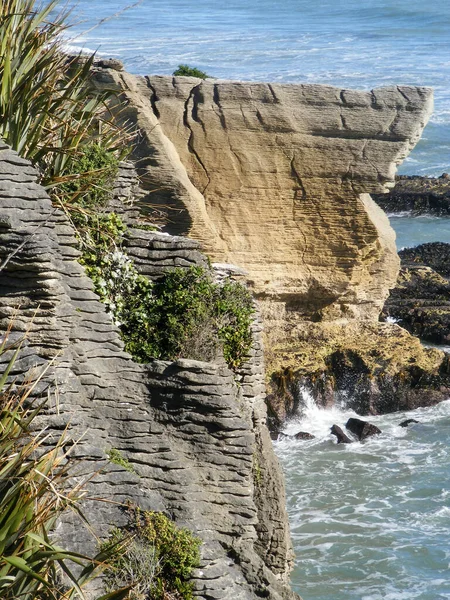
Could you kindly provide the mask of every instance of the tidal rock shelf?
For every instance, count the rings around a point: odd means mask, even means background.
[[[437,178],[433,178],[417,176],[398,176],[394,187],[386,194],[375,194],[373,197],[377,204],[384,210],[389,213],[409,212],[414,215],[430,214],[440,216],[450,216],[450,178],[449,174],[445,173]]]
[[[448,346],[450,342],[450,244],[436,242],[425,244],[412,248],[403,250],[399,253],[402,263],[396,287],[392,290],[383,310],[383,317],[394,319],[404,328],[425,341]]]

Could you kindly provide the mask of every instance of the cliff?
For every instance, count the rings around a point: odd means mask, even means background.
[[[201,80],[183,77],[135,77],[105,64],[94,73],[97,86],[116,89],[128,106],[120,117],[136,124],[140,135],[134,158],[148,194],[142,206],[168,207],[167,231],[186,234],[200,241],[212,260],[234,263],[247,270],[251,287],[258,298],[264,322],[266,362],[270,385],[269,405],[279,421],[296,410],[299,383],[314,387],[318,400],[327,405],[342,397],[351,398],[352,407],[362,413],[406,409],[443,399],[448,393],[447,364],[443,353],[424,351],[419,341],[394,325],[377,321],[390,289],[395,286],[399,270],[394,233],[386,216],[369,195],[383,193],[393,186],[396,166],[406,157],[419,138],[432,110],[432,90],[418,87],[391,87],[362,92],[315,85],[289,85]]]
[[[69,425],[65,449],[73,445],[74,473],[80,478],[90,474],[89,498],[105,498],[107,502],[84,500],[82,508],[97,535],[104,537],[112,526],[123,524],[125,517],[118,504],[131,500],[146,509],[165,511],[176,522],[194,531],[203,541],[200,567],[195,574],[195,597],[251,600],[262,596],[278,600],[298,597],[286,586],[293,559],[284,502],[283,480],[265,424],[264,379],[260,325],[255,321],[252,355],[239,375],[238,386],[232,373],[223,365],[181,359],[176,362],[153,361],[147,365],[136,364],[124,350],[118,332],[77,260],[76,239],[63,213],[53,207],[43,188],[36,184],[36,171],[2,143],[0,147],[0,323],[4,331],[10,318],[14,318],[13,338],[28,330],[27,342],[14,366],[15,377],[53,362],[40,391],[49,391],[49,402],[40,420],[49,433],[49,444]],[[206,261],[195,241],[131,229],[128,244],[142,270],[156,277],[172,266],[188,266]],[[68,516],[55,532],[65,545],[83,552],[94,552],[96,542],[76,517]],[[107,461],[107,451],[117,449],[132,464],[135,474]],[[117,194],[122,195],[129,187],[125,169]],[[261,467],[255,480],[255,460]]]
[[[363,319],[377,318],[389,290],[395,283],[399,265],[395,250],[394,234],[386,218],[366,194],[385,191],[394,181],[395,169],[418,140],[432,109],[432,92],[425,88],[385,88],[366,93],[315,85],[291,85],[204,81],[181,77],[136,77],[112,70],[102,70],[96,76],[103,83],[122,89],[129,104],[126,114],[138,124],[142,135],[137,153],[138,167],[149,190],[148,203],[168,203],[183,211],[170,213],[170,229],[199,240],[212,260],[240,265],[248,271],[250,282],[257,296],[278,302],[307,316],[329,320],[344,317]]]

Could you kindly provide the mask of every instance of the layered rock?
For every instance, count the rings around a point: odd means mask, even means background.
[[[251,600],[261,596],[277,600],[297,598],[286,586],[292,559],[285,506],[282,475],[272,449],[265,422],[264,385],[260,324],[254,323],[254,343],[250,359],[238,376],[239,386],[225,365],[182,360],[175,362],[156,361],[138,366],[124,350],[118,332],[78,262],[74,234],[63,213],[53,208],[44,190],[35,183],[36,172],[2,143],[0,147],[0,322],[3,331],[13,317],[13,337],[28,330],[27,340],[13,370],[16,377],[54,361],[41,386],[50,390],[50,400],[40,421],[49,430],[49,444],[69,424],[65,448],[71,447],[78,477],[89,476],[89,497],[105,498],[108,502],[84,501],[83,510],[98,536],[104,537],[110,528],[125,522],[119,504],[130,500],[147,509],[161,510],[202,538],[201,565],[194,575],[195,597]],[[196,243],[153,232],[131,230],[129,248],[141,270],[157,277],[173,265],[186,266],[203,261]],[[84,552],[94,552],[95,542],[75,518],[67,517],[55,531],[65,545]],[[108,462],[106,452],[112,448],[119,450],[133,467],[135,474]],[[255,457],[261,467],[255,480]],[[5,363],[8,353],[0,358]]]
[[[149,203],[169,203],[183,212],[170,214],[170,228],[200,240],[211,259],[239,265],[248,271],[250,281],[257,295],[280,302],[308,318],[332,319],[341,317],[377,318],[389,288],[394,285],[398,269],[393,233],[386,218],[366,194],[385,191],[394,182],[395,166],[406,156],[417,141],[431,111],[433,94],[426,88],[394,87],[362,92],[315,85],[293,85],[206,81],[182,77],[135,77],[111,70],[98,70],[99,85],[113,85],[122,90],[129,103],[126,115],[137,123],[142,133],[136,156],[146,185],[150,190]]]

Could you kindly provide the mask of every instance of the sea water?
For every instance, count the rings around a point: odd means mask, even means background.
[[[317,408],[309,394],[303,390],[304,405],[301,414],[286,426],[285,432],[291,434],[304,430],[317,436],[314,440],[304,441],[286,438],[276,443],[276,451],[282,463],[286,477],[288,509],[297,561],[292,580],[294,589],[306,600],[448,600],[450,596],[450,478],[450,454],[448,444],[450,432],[450,400],[431,408],[370,418],[370,422],[382,429],[382,434],[362,442],[339,446],[329,431],[334,423],[344,428],[347,419],[357,415],[343,407],[326,410]],[[403,429],[398,425],[406,418],[413,418],[420,422]]]
[[[78,22],[66,43],[74,48],[96,49],[101,56],[121,58],[129,71],[138,74],[171,74],[181,62],[197,67],[218,78],[257,81],[319,83],[366,90],[385,85],[426,85],[435,89],[435,111],[418,145],[400,168],[400,173],[436,176],[450,170],[450,0],[250,0],[147,0],[92,29],[93,25],[132,4],[133,0],[71,0],[69,4],[76,5],[72,19]],[[351,414],[343,407],[329,411],[319,410],[305,391],[303,413],[286,427],[289,434],[303,429],[317,435],[314,441],[283,440],[275,444],[286,476],[288,508],[297,563],[292,578],[293,587],[307,600],[450,600],[450,451],[448,445],[450,429],[450,400],[433,408],[369,419],[384,433],[361,444],[338,445],[328,430],[333,423],[343,426]],[[450,241],[450,219],[404,215],[391,217],[400,248],[427,241]],[[420,423],[405,429],[398,427],[402,419],[415,417]]]

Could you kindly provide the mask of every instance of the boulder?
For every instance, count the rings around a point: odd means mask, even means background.
[[[330,429],[331,433],[337,437],[337,442],[338,444],[342,443],[346,444],[353,443],[353,440],[348,437],[338,425],[334,424]]]
[[[308,440],[315,439],[315,436],[307,432],[299,431],[301,432],[296,433],[294,436],[295,439],[304,440]]]
[[[399,426],[405,428],[409,426],[411,424],[418,423],[420,422],[416,420],[411,418],[412,419],[407,419],[400,423]]]
[[[354,418],[350,418],[346,424],[346,428],[359,438],[359,440],[362,441],[367,438],[378,434],[382,433],[380,429],[372,424],[360,419]]]

